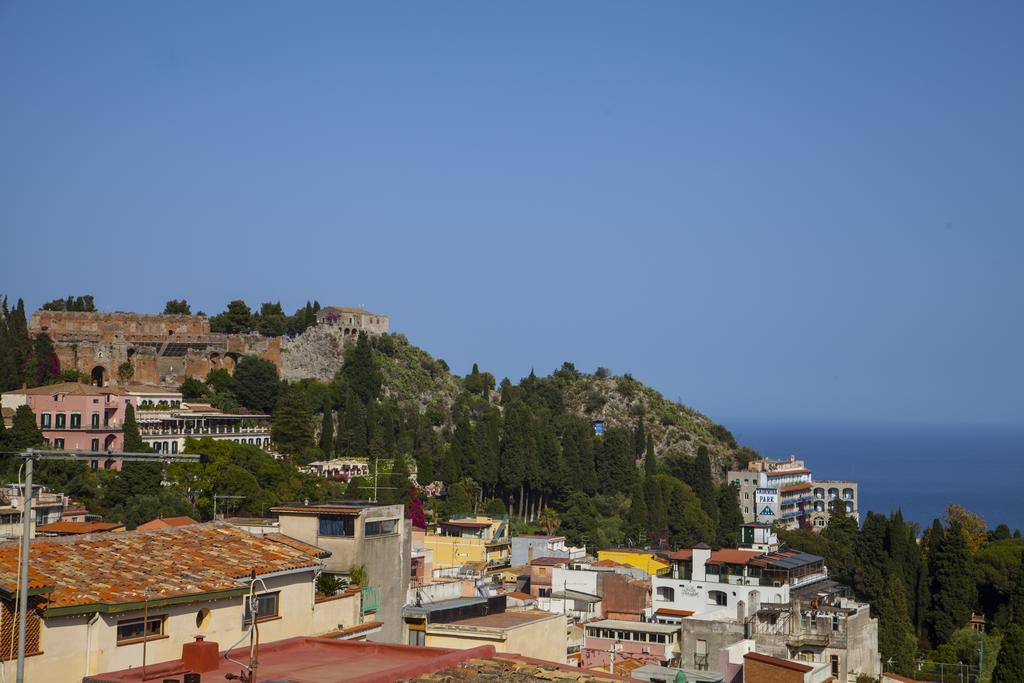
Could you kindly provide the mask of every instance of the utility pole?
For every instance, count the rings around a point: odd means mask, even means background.
[[[213,520],[216,521],[217,519],[217,501],[220,499],[228,500],[231,499],[244,499],[244,496],[232,495],[219,495],[215,494],[213,497],[214,503],[213,516]]]
[[[25,484],[23,510],[23,527],[21,543],[20,575],[18,589],[18,645],[16,679],[16,683],[24,683],[24,677],[26,641],[26,626],[28,610],[28,603],[30,540],[32,517],[32,490],[33,464],[35,460],[66,461],[90,461],[97,458],[97,453],[86,451],[72,451],[28,449],[21,456],[25,462]],[[170,454],[138,453],[124,453],[112,454],[123,462],[156,462],[160,463],[181,462],[199,462],[200,454]]]

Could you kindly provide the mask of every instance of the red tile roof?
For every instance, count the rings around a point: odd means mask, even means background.
[[[776,470],[765,472],[768,477],[779,477],[798,474],[804,474],[809,473],[812,471],[804,467],[796,468],[780,470]]]
[[[516,591],[505,593],[506,597],[512,598],[520,600],[537,600],[532,594]]]
[[[136,527],[137,530],[141,530],[160,529],[164,528],[185,526],[199,523],[197,521],[187,516],[177,516],[179,517],[157,518],[149,521]]]
[[[329,557],[333,554],[329,551],[277,532],[273,532],[264,534],[264,538],[286,545],[301,552],[309,554],[319,558],[325,558]]]
[[[667,608],[659,608],[656,610],[656,614],[663,614],[668,616],[685,617],[693,616],[694,612],[692,611],[675,609]]]
[[[766,664],[802,673],[812,671],[814,667],[784,659],[773,657],[755,652],[749,652],[744,655],[744,659],[748,659],[760,662]]]
[[[114,387],[99,387],[77,382],[64,382],[31,388],[11,390],[3,393],[23,395],[39,395],[44,396],[60,394],[65,394],[85,396],[108,395],[123,395],[124,393],[121,389]]]
[[[681,560],[692,560],[692,549],[680,549],[666,556],[670,559],[678,561]]]
[[[793,484],[784,486],[780,489],[783,493],[800,490],[805,490],[811,488],[811,482],[805,482],[803,483]]]
[[[320,567],[321,558],[285,543],[253,535],[219,522],[164,529],[33,540],[31,546],[32,579],[54,587],[48,595],[47,609],[87,606],[106,606],[105,611],[117,611],[117,605],[168,599],[183,599],[202,594],[240,590],[239,580],[255,572],[259,575],[289,570]],[[0,545],[0,586],[12,591],[16,583],[18,566],[18,543]]]
[[[558,566],[568,564],[569,560],[568,558],[549,556],[543,556],[535,558],[528,563],[532,566]]]
[[[36,528],[37,532],[43,534],[68,535],[76,535],[107,532],[113,531],[117,529],[123,529],[125,525],[119,522],[83,522],[59,521],[40,526]]]

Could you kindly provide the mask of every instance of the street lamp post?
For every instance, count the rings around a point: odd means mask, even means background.
[[[28,449],[21,456],[25,462],[25,487],[23,493],[23,526],[21,544],[20,572],[18,590],[18,645],[16,679],[17,683],[24,683],[24,677],[26,641],[26,626],[28,610],[28,603],[30,539],[32,519],[33,475],[33,463],[37,460],[66,461],[88,461],[96,459],[99,454],[95,452]],[[116,457],[123,462],[199,462],[200,455],[193,454],[116,453]]]

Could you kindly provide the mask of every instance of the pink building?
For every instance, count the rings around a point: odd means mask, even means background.
[[[584,644],[581,650],[581,668],[610,667],[613,655],[617,663],[629,659],[648,664],[675,667],[680,666],[680,626],[675,625],[607,619],[585,624]]]
[[[20,405],[29,405],[44,438],[52,448],[95,452],[100,455],[123,451],[123,424],[127,404],[136,407],[136,397],[127,395],[117,388],[89,386],[85,384],[68,382],[29,389],[19,389],[2,394],[2,407],[16,410]],[[120,459],[99,456],[91,463],[93,468],[106,469],[120,469]]]

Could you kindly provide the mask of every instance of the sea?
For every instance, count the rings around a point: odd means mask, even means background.
[[[922,529],[941,516],[949,504],[956,503],[984,518],[990,529],[1003,522],[1012,529],[1024,529],[1024,426],[947,425],[857,422],[772,420],[747,418],[724,421],[739,443],[775,460],[795,455],[812,470],[814,479],[850,479],[858,482],[860,519],[870,510],[887,514],[900,509],[906,519],[918,523]]]

